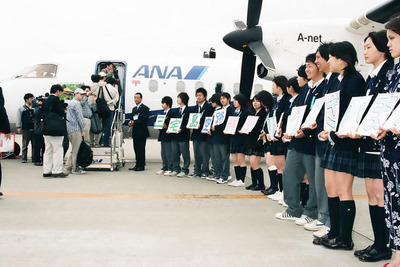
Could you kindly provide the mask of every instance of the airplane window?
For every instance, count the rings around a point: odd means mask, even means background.
[[[176,85],[176,91],[179,92],[185,92],[185,88],[186,86],[184,82],[182,81],[178,81]]]
[[[20,76],[23,78],[52,78],[56,77],[57,69],[57,65],[51,64],[38,64],[40,65],[36,65],[28,69],[25,73]]]
[[[238,83],[234,83],[233,88],[233,93],[236,95],[240,93],[240,84]]]
[[[149,83],[149,91],[152,92],[156,92],[158,89],[158,81],[156,80],[151,80]]]
[[[255,84],[253,88],[254,95],[255,95],[262,91],[263,90],[263,86],[260,84]]]
[[[195,90],[199,89],[200,88],[204,88],[204,83],[200,81],[197,81],[195,84]]]

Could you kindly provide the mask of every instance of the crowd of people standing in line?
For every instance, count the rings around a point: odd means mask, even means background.
[[[207,103],[207,92],[203,87],[196,90],[197,104],[192,109],[188,107],[189,95],[181,92],[177,97],[177,110],[171,110],[173,99],[167,95],[160,101],[166,117],[158,138],[161,143],[162,168],[156,174],[168,176],[196,177],[224,184],[228,182],[230,165],[229,155],[232,155],[236,180],[228,184],[232,186],[244,186],[247,169],[245,156],[250,164],[251,185],[244,187],[248,190],[259,191],[271,198],[280,201],[287,209],[275,215],[277,219],[290,220],[313,232],[313,243],[330,249],[353,250],[352,232],[356,211],[352,190],[354,176],[364,179],[368,197],[370,216],[374,237],[373,244],[354,253],[360,260],[372,262],[392,258],[392,248],[396,251],[393,261],[384,266],[400,266],[399,201],[400,188],[398,174],[400,161],[399,144],[400,131],[396,128],[388,130],[380,127],[377,136],[364,137],[357,134],[342,135],[335,131],[324,131],[324,108],[313,125],[301,128],[293,135],[287,135],[286,122],[294,107],[306,106],[305,118],[312,108],[316,100],[329,93],[339,92],[339,125],[352,98],[359,96],[372,96],[371,104],[379,93],[400,92],[400,63],[394,64],[394,58],[400,58],[400,16],[392,18],[386,25],[386,31],[372,32],[364,40],[364,56],[366,62],[374,66],[366,82],[355,67],[358,61],[355,47],[347,41],[321,44],[315,53],[306,56],[304,65],[298,69],[298,77],[288,78],[279,75],[272,80],[274,97],[268,91],[262,91],[254,96],[248,108],[243,94],[233,96],[233,108],[230,93],[213,94]],[[67,117],[74,123],[67,123],[66,131],[73,150],[77,148],[75,140],[87,137],[88,129],[83,110],[94,104],[101,93],[110,109],[109,116],[103,117],[103,124],[108,125],[119,96],[117,89],[109,92],[113,82],[112,77],[107,85],[104,74],[92,76],[93,85],[89,88],[77,89],[73,100],[67,109]],[[149,108],[142,103],[142,95],[138,92],[135,96],[136,107],[132,111],[130,122],[136,157],[136,166],[130,170],[143,171],[145,167],[145,146],[148,135],[147,124]],[[45,149],[43,159],[43,177],[64,177],[68,175],[62,168],[62,143],[66,132],[58,136],[44,135]],[[60,85],[55,85],[51,88],[50,95],[43,103],[42,112],[53,112],[65,117],[65,109],[59,98],[63,89]],[[206,134],[201,131],[206,117],[212,116],[220,109],[227,110],[224,123],[213,126]],[[8,135],[10,131],[2,95],[0,93],[0,131]],[[25,140],[22,162],[26,162],[26,140],[33,140],[31,127],[21,119],[21,131]],[[191,132],[186,126],[190,113],[201,113],[200,127]],[[223,133],[229,116],[240,117],[235,135]],[[249,115],[260,117],[252,131],[246,134],[240,130]],[[276,117],[276,121],[283,121],[277,133],[270,133],[264,122],[269,117]],[[181,129],[174,133],[167,130],[170,118],[182,118]],[[266,188],[264,184],[264,174],[260,165],[261,157],[265,157],[271,186]],[[103,134],[102,142],[97,136],[87,139],[88,143],[109,145],[109,132]],[[34,96],[26,94],[24,107],[19,110],[21,117],[24,112],[31,117],[30,104]],[[66,172],[83,173],[78,168],[72,152]],[[194,172],[189,175],[190,158],[189,140],[193,140],[194,156]],[[306,187],[307,199],[301,201]],[[210,158],[214,172],[210,173]],[[34,155],[34,162],[41,163]],[[182,155],[182,168],[179,162]]]

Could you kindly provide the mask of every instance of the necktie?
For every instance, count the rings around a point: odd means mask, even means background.
[[[179,113],[181,116],[182,112],[182,108],[181,107]]]

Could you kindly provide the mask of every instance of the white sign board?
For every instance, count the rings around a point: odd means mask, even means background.
[[[190,112],[188,121],[187,126],[188,129],[197,129],[199,126],[202,113],[191,113]]]
[[[15,134],[11,134],[10,137],[10,139],[6,139],[4,133],[0,133],[0,152],[12,152],[14,151],[15,141]]]
[[[182,120],[182,118],[171,118],[169,124],[167,131],[173,133],[177,133],[181,126]]]
[[[259,118],[258,116],[248,116],[241,130],[239,130],[245,134],[247,134],[251,132],[255,126]]]
[[[387,130],[391,130],[389,129],[395,128],[398,130],[400,130],[400,104],[392,113],[388,119],[384,124],[383,127]]]
[[[224,121],[226,116],[226,110],[225,108],[221,108],[223,109],[216,110],[213,115],[213,122],[212,126],[214,126],[218,125],[223,124]]]
[[[337,91],[337,92],[326,94],[324,98],[325,98],[324,129],[326,131],[336,131],[338,122],[339,113],[340,91]]]
[[[313,123],[317,121],[316,120],[325,102],[325,98],[323,97],[320,98],[315,100],[314,104],[311,109],[302,127],[305,128],[310,128]]]
[[[227,121],[226,126],[224,130],[224,133],[227,134],[235,135],[237,126],[240,118],[239,116],[229,116]]]
[[[157,115],[156,121],[154,125],[154,129],[162,129],[164,122],[166,116],[164,115]]]
[[[205,117],[205,118],[202,131],[200,132],[205,133],[206,133],[210,131],[211,130],[212,120],[213,122],[213,117],[211,116],[209,117]]]
[[[294,107],[293,107],[291,111],[291,115],[288,116],[288,118],[286,130],[286,134],[290,136],[294,136],[296,131],[298,131],[299,130],[305,113],[307,107],[305,104],[304,106]]]
[[[352,98],[346,111],[342,118],[339,126],[338,133],[341,135],[354,134],[356,131],[361,121],[362,117],[372,98],[372,95],[368,95],[370,96],[366,96],[354,97]]]

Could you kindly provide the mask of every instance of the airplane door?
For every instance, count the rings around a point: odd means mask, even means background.
[[[121,104],[122,110],[126,111],[125,110],[125,101],[126,79],[126,71],[127,63],[123,61],[108,61],[102,60],[104,61],[99,61],[96,63],[96,67],[95,72],[97,74],[102,71],[106,69],[107,64],[112,63],[113,65],[113,74],[110,74],[110,77],[112,77],[117,80],[115,88],[116,87],[117,88],[119,93],[121,97]]]

